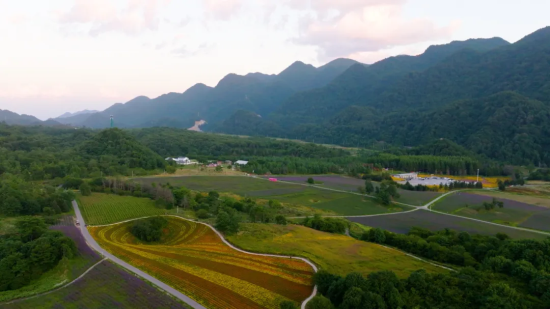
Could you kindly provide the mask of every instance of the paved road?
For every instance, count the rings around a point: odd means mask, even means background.
[[[155,285],[159,288],[179,299],[184,302],[189,306],[195,309],[206,309],[205,307],[168,285],[118,258],[101,248],[101,247],[90,234],[86,227],[85,222],[77,203],[73,201],[73,205],[77,218],[80,222],[80,229],[88,245],[108,259],[117,264],[125,268],[131,272],[147,280]]]

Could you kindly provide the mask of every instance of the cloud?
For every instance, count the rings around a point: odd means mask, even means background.
[[[213,17],[217,19],[228,20],[234,13],[234,12],[241,8],[245,1],[243,0],[203,0],[204,7],[205,11]]]
[[[29,18],[27,15],[23,14],[15,14],[8,17],[8,20],[11,24],[16,25],[24,24],[24,23],[28,22]]]
[[[398,4],[392,5],[373,5],[351,10],[335,19],[330,20],[310,19],[305,22],[298,38],[292,41],[299,44],[318,46],[319,50],[319,57],[325,60],[362,52],[373,52],[398,46],[409,45],[422,42],[446,39],[450,38],[460,24],[454,22],[447,26],[440,27],[427,19],[406,19],[402,14],[402,7]]]
[[[80,24],[89,25],[89,34],[95,36],[107,32],[121,32],[130,35],[137,34],[148,30],[153,31],[157,30],[160,20],[157,16],[157,12],[159,7],[167,4],[171,0],[129,0],[124,8],[117,8],[111,0],[75,0],[75,4],[68,12],[62,13],[59,17],[59,22],[63,24]]]
[[[200,44],[197,48],[189,48],[185,45],[180,47],[173,50],[172,49],[172,53],[180,57],[185,58],[191,57],[193,56],[209,54],[210,52],[216,48],[216,44],[214,43],[209,43],[205,42]]]

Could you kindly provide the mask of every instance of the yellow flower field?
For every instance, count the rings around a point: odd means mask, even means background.
[[[142,243],[129,232],[133,222],[101,227],[89,227],[90,232],[102,247],[126,261],[165,282],[209,308],[232,308],[236,309],[257,308],[270,308],[277,309],[282,301],[289,300],[299,304],[312,293],[312,279],[313,271],[310,265],[301,260],[259,256],[239,252],[225,245],[212,229],[204,225],[177,218],[168,218],[169,223],[160,242],[153,244]]]
[[[510,180],[510,178],[508,177],[486,177],[480,176],[479,179],[483,184],[484,189],[485,188],[497,188],[498,186],[498,180],[504,181],[506,180]],[[440,175],[436,175],[434,176],[441,177],[445,177],[459,181],[476,181],[478,180],[477,176],[458,176]],[[430,177],[433,175],[423,174],[419,174],[419,177]]]

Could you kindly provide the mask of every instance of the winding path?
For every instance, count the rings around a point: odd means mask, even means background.
[[[205,308],[187,296],[165,284],[155,278],[140,270],[117,258],[100,247],[90,234],[84,223],[80,228],[87,242],[95,249],[109,259],[123,267],[155,284],[160,288],[180,299],[195,309]],[[259,256],[272,257],[301,260],[311,266],[315,273],[319,270],[316,265],[307,259],[300,257],[278,255],[249,252],[241,249],[235,246],[225,239],[222,234],[211,225],[201,222],[190,220],[182,217],[171,215],[163,215],[166,217],[173,217],[199,224],[205,225],[213,230],[225,244],[234,250],[247,254]],[[305,309],[307,304],[317,293],[317,286],[314,286],[312,294],[305,300],[301,303],[301,309]],[[110,226],[147,218],[149,217],[142,217],[105,225],[93,225],[97,227]],[[81,214],[76,201],[73,201],[73,205],[79,221],[83,223],[85,222]]]

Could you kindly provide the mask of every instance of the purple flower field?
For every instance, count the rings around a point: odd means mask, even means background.
[[[97,266],[84,277],[72,285],[49,294],[23,301],[7,305],[3,308],[17,309],[30,308],[57,308],[61,309],[70,308],[126,308],[130,309],[165,308],[184,309],[188,307],[176,301],[140,279],[116,266],[110,262],[105,261]]]
[[[466,204],[473,206],[480,206],[484,202],[491,202],[493,199],[493,197],[461,192],[459,192],[445,199],[445,201],[441,204],[449,204],[456,205],[462,207]],[[504,202],[504,208],[511,209],[520,210],[530,212],[544,212],[550,210],[547,208],[538,206],[524,203],[512,200],[506,199],[497,198],[498,201]]]
[[[73,225],[69,226],[65,225],[58,225],[50,227],[53,230],[61,231],[63,233],[74,241],[81,255],[86,258],[90,259],[97,262],[100,258],[100,256],[88,246],[85,240],[80,231],[77,227]]]
[[[358,218],[350,217],[346,219],[362,224],[366,226],[381,228],[396,233],[406,234],[412,227],[420,227],[436,231],[442,230],[446,228],[459,231],[463,231],[474,234],[495,235],[498,233],[504,233],[515,239],[546,239],[545,235],[540,234],[527,231],[517,230],[503,226],[498,226],[470,220],[454,216],[445,215],[423,210],[409,213],[370,217],[362,217]]]

